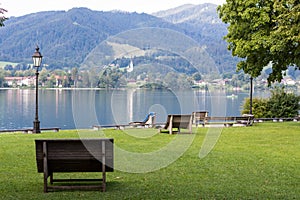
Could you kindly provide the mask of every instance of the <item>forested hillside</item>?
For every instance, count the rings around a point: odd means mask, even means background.
[[[226,48],[226,44],[222,39],[226,32],[226,27],[217,19],[216,5],[206,4],[197,6],[191,5],[178,8],[182,12],[176,12],[171,15],[169,11],[163,11],[153,15],[123,12],[107,12],[95,11],[85,8],[75,8],[68,11],[53,11],[36,13],[18,17],[13,17],[5,22],[5,27],[0,28],[0,61],[4,61],[24,63],[31,63],[31,57],[36,44],[39,44],[42,53],[44,57],[43,63],[49,65],[49,68],[65,68],[80,67],[93,50],[109,38],[114,37],[119,34],[137,29],[153,27],[179,32],[196,41],[202,49],[201,53],[206,56],[200,56],[201,61],[208,68],[212,65],[217,66],[220,72],[235,70],[235,63],[230,53]],[[179,46],[183,44],[175,38],[169,38],[173,46]],[[121,41],[114,41],[114,45],[127,43],[123,40]],[[135,48],[141,49],[150,47],[144,46],[139,46],[137,41]],[[143,38],[151,38],[151,35],[144,35]],[[152,40],[158,40],[158,38],[153,37]],[[170,35],[164,35],[164,37],[170,37]]]
[[[175,8],[155,13],[153,15],[164,19],[169,22],[174,24],[185,31],[185,33],[197,41],[201,45],[205,45],[206,50],[209,54],[214,60],[220,71],[223,72],[235,70],[235,66],[237,59],[232,57],[230,53],[227,48],[227,43],[222,39],[227,33],[227,27],[219,18],[216,9],[217,9],[217,5],[206,3],[205,4],[195,5],[189,4],[185,5]]]

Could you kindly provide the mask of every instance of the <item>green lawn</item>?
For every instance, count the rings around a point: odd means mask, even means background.
[[[18,133],[0,134],[0,199],[58,199],[173,199],[300,199],[300,123],[262,123],[249,127],[238,127],[224,128],[215,148],[203,159],[199,159],[199,152],[208,128],[199,128],[194,135],[185,134],[179,135],[158,134],[156,129],[135,129],[123,131],[117,130],[108,130],[104,132],[106,136],[114,138],[117,147],[130,152],[143,153],[157,151],[170,143],[177,138],[183,141],[193,139],[191,145],[183,155],[168,166],[152,172],[144,173],[129,173],[118,170],[107,174],[107,192],[103,193],[98,191],[59,191],[43,194],[43,175],[37,172],[36,166],[34,140],[38,138],[76,138],[86,133],[82,131],[61,131],[57,133],[47,132],[38,135]],[[89,137],[99,137],[98,131],[85,131]],[[83,175],[77,173],[61,175],[67,177]],[[116,166],[123,164],[115,160]],[[157,159],[165,159],[157,157]]]

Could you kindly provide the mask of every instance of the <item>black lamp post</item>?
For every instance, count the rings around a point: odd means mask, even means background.
[[[253,104],[252,106],[253,102],[253,78],[251,75],[250,80],[250,107],[249,114],[252,115],[252,108]]]
[[[39,51],[39,47],[37,46],[35,51],[32,57],[33,61],[33,64],[36,69],[36,74],[35,72],[36,78],[36,100],[35,115],[35,119],[33,123],[33,133],[40,133],[40,122],[38,118],[38,82],[39,68],[41,65],[42,60],[42,56],[40,52]]]

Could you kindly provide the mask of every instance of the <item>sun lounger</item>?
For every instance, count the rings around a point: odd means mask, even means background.
[[[139,121],[131,122],[128,124],[136,127],[139,126],[143,126],[143,127],[147,126],[152,127],[155,125],[155,118],[156,114],[154,112],[150,112],[143,121]]]

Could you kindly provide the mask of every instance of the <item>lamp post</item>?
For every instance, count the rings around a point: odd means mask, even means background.
[[[249,114],[252,115],[252,108],[253,104],[252,106],[253,102],[253,78],[251,75],[250,80],[250,107]]]
[[[33,122],[33,133],[40,133],[40,122],[38,118],[38,82],[39,68],[41,65],[42,60],[42,56],[40,52],[39,51],[39,47],[37,46],[35,51],[32,57],[33,61],[33,64],[36,69],[36,74],[35,72],[36,78],[36,97],[35,114],[35,120]]]

